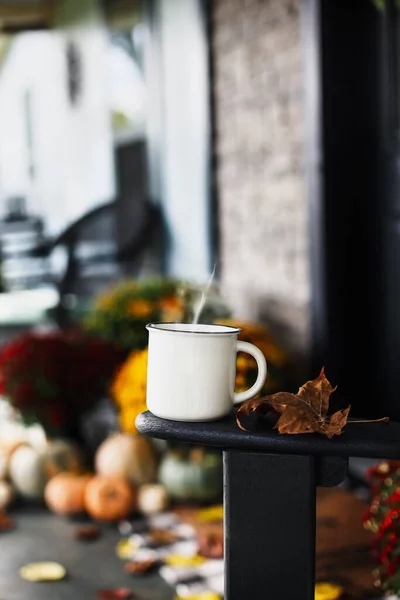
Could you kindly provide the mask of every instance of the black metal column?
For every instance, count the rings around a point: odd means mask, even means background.
[[[263,600],[267,598],[285,600],[313,600],[315,577],[315,544],[316,490],[314,458],[310,456],[276,455],[234,451],[224,451],[225,558],[225,600]]]

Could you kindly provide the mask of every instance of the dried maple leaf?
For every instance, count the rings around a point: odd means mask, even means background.
[[[241,421],[242,416],[255,413],[259,416],[263,416],[269,412],[274,411],[280,415],[274,427],[281,433],[292,434],[319,433],[331,438],[342,433],[348,419],[350,407],[338,411],[328,417],[329,402],[330,396],[336,388],[332,387],[325,375],[323,367],[317,378],[307,382],[299,388],[297,394],[282,392],[263,398],[249,400],[240,407],[237,413],[237,423],[241,429],[246,430]],[[380,419],[379,421],[387,421],[387,419]]]
[[[299,388],[297,395],[298,398],[303,401],[315,411],[319,416],[326,417],[329,407],[329,402],[330,396],[337,388],[332,386],[326,377],[324,371],[323,367],[319,375],[316,379],[307,382]]]
[[[348,408],[340,410],[331,415],[328,423],[327,420],[324,424],[324,429],[323,433],[327,434],[327,437],[331,438],[336,435],[340,435],[343,431],[344,426],[347,424],[349,414],[351,407],[349,406]]]

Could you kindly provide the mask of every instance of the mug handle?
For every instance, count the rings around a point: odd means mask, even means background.
[[[250,343],[242,341],[237,341],[237,352],[244,352],[249,354],[254,357],[257,363],[258,371],[256,382],[247,390],[238,393],[234,393],[234,404],[240,403],[253,397],[259,393],[263,387],[267,376],[267,365],[266,360],[261,350],[254,345]]]

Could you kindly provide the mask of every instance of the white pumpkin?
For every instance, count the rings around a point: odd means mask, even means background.
[[[5,509],[10,505],[14,498],[14,491],[12,487],[8,482],[4,481],[0,481],[0,511],[4,510]]]
[[[138,434],[134,435],[122,433],[117,433],[105,440],[100,446],[96,454],[95,463],[96,470],[98,474],[107,476],[122,477],[136,485],[140,485],[156,481],[157,473],[157,455],[154,446],[150,440]]]
[[[65,472],[80,473],[82,466],[82,461],[80,453],[74,445],[62,440],[56,440],[48,443],[44,449],[37,449],[30,446],[22,446],[13,452],[11,457],[9,467],[9,473],[11,481],[18,493],[22,496],[29,499],[43,499],[46,484],[51,478],[60,472],[67,471]]]

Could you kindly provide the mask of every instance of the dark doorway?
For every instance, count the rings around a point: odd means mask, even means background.
[[[310,186],[313,287],[314,370],[325,364],[329,379],[338,385],[337,403],[352,403],[354,415],[379,416],[388,413],[391,417],[400,418],[400,316],[396,315],[400,299],[400,222],[391,206],[399,205],[397,173],[393,167],[397,162],[397,144],[388,143],[388,139],[397,139],[398,130],[393,111],[393,79],[390,74],[392,57],[398,54],[392,46],[387,24],[392,9],[381,12],[369,0],[308,0],[306,6],[307,72],[317,85],[307,87],[310,127],[309,156],[321,159],[308,161],[310,180],[320,184]],[[316,96],[320,101],[320,111],[315,112]]]

